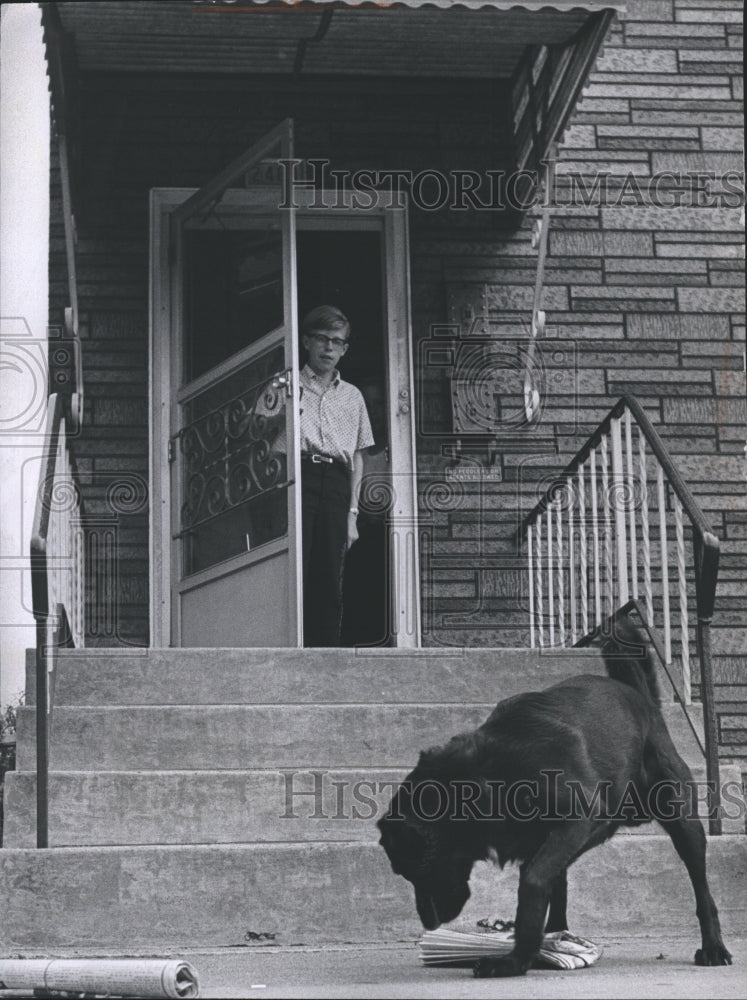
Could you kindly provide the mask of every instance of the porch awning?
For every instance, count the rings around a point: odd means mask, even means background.
[[[78,201],[77,85],[81,77],[99,73],[147,75],[291,75],[301,82],[305,76],[467,79],[503,81],[512,113],[515,166],[537,170],[563,131],[616,11],[625,9],[621,0],[370,0],[138,0],[108,0],[101,2],[67,0],[61,3],[41,3],[57,136],[65,135],[73,203]]]
[[[489,8],[497,10],[509,10],[519,8],[530,10],[553,9],[557,10],[584,9],[590,11],[608,9],[625,10],[625,0],[611,0],[607,3],[602,0],[572,0],[307,0],[306,6],[329,7],[375,7],[379,8],[402,7],[418,8],[427,7],[445,10],[457,7],[474,10]],[[299,0],[208,0],[202,4],[214,7],[267,6],[292,6],[297,8],[303,5]]]
[[[600,12],[623,9],[619,0],[386,0],[226,0],[217,3],[185,0],[120,0],[95,3],[74,1],[54,4],[63,28],[71,35],[78,67],[83,72],[244,74],[301,72],[305,74],[512,79],[528,46],[561,46],[570,43]]]

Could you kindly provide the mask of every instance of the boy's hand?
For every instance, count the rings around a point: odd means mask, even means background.
[[[358,539],[359,535],[357,525],[357,514],[352,512],[348,512],[347,535],[347,546],[349,550],[354,542]]]

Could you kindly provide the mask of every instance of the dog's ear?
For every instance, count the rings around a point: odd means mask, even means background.
[[[379,842],[386,852],[394,872],[412,881],[431,856],[430,842],[431,836],[435,831],[431,831],[416,822],[413,817],[396,819],[388,817],[380,821],[379,826],[381,833]]]
[[[413,774],[414,784],[420,788],[428,785],[431,799],[439,798],[427,815],[435,819],[446,817],[461,819],[471,819],[480,816],[492,816],[494,807],[494,793],[489,784],[486,767],[491,758],[484,733],[470,732],[453,737],[444,747],[437,747],[421,753],[418,766]],[[418,800],[422,809],[427,800],[426,794],[420,794]]]

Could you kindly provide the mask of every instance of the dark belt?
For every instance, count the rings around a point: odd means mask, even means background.
[[[317,453],[302,453],[301,459],[318,465],[320,464],[337,465],[347,470],[347,465],[339,459]]]

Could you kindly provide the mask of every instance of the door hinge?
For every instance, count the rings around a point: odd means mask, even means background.
[[[176,455],[176,449],[175,445],[177,438],[173,437],[168,440],[168,462],[173,463],[175,459]]]

